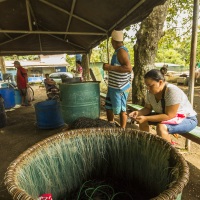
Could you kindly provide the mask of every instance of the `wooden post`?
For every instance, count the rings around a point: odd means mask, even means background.
[[[191,44],[190,61],[190,71],[189,78],[190,76],[189,87],[189,99],[193,107],[194,93],[194,85],[195,73],[196,57],[197,41],[198,25],[199,7],[199,0],[194,0],[193,13],[193,17],[192,34]],[[185,144],[185,148],[189,151],[190,151],[190,140],[187,139]]]
[[[83,54],[82,59],[83,74],[83,77],[85,81],[88,81],[90,76],[89,65],[90,61],[89,60],[89,53],[85,54]]]
[[[4,58],[3,56],[0,56],[0,65],[2,74],[5,74],[6,72],[6,68]]]
[[[107,46],[107,62],[110,63],[109,49],[109,38],[107,34],[107,44],[106,42]]]

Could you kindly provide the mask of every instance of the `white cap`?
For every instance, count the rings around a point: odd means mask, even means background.
[[[120,31],[113,30],[112,34],[111,35],[112,39],[116,41],[122,42],[123,40],[123,34],[124,36],[123,31],[120,30]]]

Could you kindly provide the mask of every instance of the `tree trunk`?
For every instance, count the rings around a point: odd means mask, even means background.
[[[144,20],[142,22],[139,30],[136,35],[137,40],[135,45],[134,48],[134,69],[133,67],[134,74],[134,78],[132,84],[132,102],[136,104],[143,105],[144,105],[146,91],[144,81],[144,74],[151,69],[154,68],[155,58],[157,51],[158,47],[158,43],[163,34],[163,28],[164,22],[166,18],[169,2],[167,1],[164,5],[158,6],[154,9],[150,15]]]

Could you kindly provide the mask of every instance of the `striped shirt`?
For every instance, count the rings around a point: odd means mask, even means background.
[[[124,88],[128,89],[130,87],[131,73],[128,72],[124,73],[117,72],[113,71],[109,71],[108,74],[109,79],[108,80],[108,86],[112,88],[119,89],[124,89]],[[112,57],[111,64],[111,65],[116,66],[121,66],[121,65],[118,60],[117,58],[117,54],[118,52],[121,48],[125,50],[128,54],[128,51],[126,47],[122,46],[120,47],[116,50],[115,51]]]

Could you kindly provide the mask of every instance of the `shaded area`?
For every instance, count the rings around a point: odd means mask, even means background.
[[[183,191],[182,196],[182,200],[199,200],[200,198],[200,190],[199,192],[200,184],[200,170],[196,167],[190,163],[188,162],[190,170],[190,176],[189,181],[187,185]]]
[[[62,131],[67,130],[67,126],[58,129],[48,130],[41,130],[36,128],[35,121],[36,123],[34,107],[33,106],[29,107],[21,107],[11,111],[7,111],[8,121],[8,125],[0,130],[0,158],[1,162],[0,175],[0,200],[11,200],[11,197],[8,193],[3,183],[4,175],[9,164],[28,148],[38,142],[48,137],[58,133]],[[190,153],[184,153],[183,156],[189,161],[190,171],[190,179],[188,184],[183,191],[182,200],[198,200],[200,195],[200,190],[199,192],[200,184],[200,153],[200,146],[195,144],[191,144],[192,148]],[[47,99],[46,98],[45,88],[40,90],[38,86],[34,86],[35,96],[36,99],[33,103]],[[180,148],[184,148],[184,137],[178,140]],[[105,120],[105,112],[102,106],[101,113],[101,118]],[[196,101],[197,105],[197,111],[199,114],[200,106],[199,101]],[[196,92],[197,94],[200,88],[196,88]],[[128,124],[128,127],[132,127],[132,125]],[[195,98],[200,98],[196,96]]]

